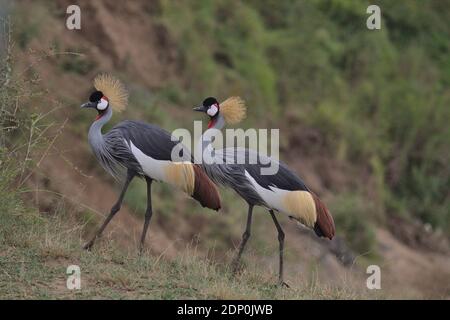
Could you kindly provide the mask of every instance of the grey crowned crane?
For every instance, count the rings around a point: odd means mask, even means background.
[[[142,234],[139,247],[141,253],[152,214],[151,186],[153,181],[163,181],[179,188],[198,201],[203,206],[218,211],[220,207],[220,198],[214,183],[206,176],[201,167],[193,163],[188,150],[183,145],[178,155],[185,161],[172,161],[172,150],[178,143],[168,132],[156,126],[139,121],[122,121],[105,134],[102,134],[102,127],[112,118],[113,110],[122,111],[127,105],[128,94],[121,82],[110,75],[98,75],[94,81],[95,91],[90,95],[89,102],[83,104],[80,108],[93,108],[99,113],[90,127],[88,137],[89,143],[97,159],[105,170],[117,180],[122,181],[123,185],[120,196],[96,234],[84,247],[89,250],[111,220],[120,209],[127,188],[134,177],[140,177],[145,179],[147,184],[147,206]]]
[[[314,230],[317,236],[332,239],[335,233],[335,227],[333,219],[325,205],[305,184],[301,179],[282,162],[278,162],[278,171],[272,175],[261,175],[261,168],[277,160],[267,157],[245,148],[227,148],[213,151],[211,139],[204,138],[208,131],[214,129],[221,130],[227,122],[231,124],[240,122],[246,116],[246,108],[243,100],[238,97],[232,97],[220,104],[215,98],[209,97],[203,101],[202,105],[193,109],[205,113],[209,116],[208,129],[204,132],[198,145],[196,155],[200,155],[203,168],[209,177],[216,183],[231,188],[247,202],[248,206],[247,224],[235,257],[232,263],[233,272],[236,272],[240,259],[250,235],[251,229],[253,206],[261,206],[268,209],[278,233],[279,249],[279,285],[286,285],[283,279],[283,260],[284,240],[285,236],[274,212],[281,212],[288,215],[292,219]],[[204,154],[213,155],[213,161],[204,161]],[[252,163],[248,161],[251,155],[257,160]],[[230,159],[235,161],[230,163]]]

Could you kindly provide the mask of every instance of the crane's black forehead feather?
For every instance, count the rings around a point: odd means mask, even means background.
[[[218,103],[217,99],[213,97],[210,97],[206,98],[203,102],[203,106],[208,107],[214,104]]]
[[[90,95],[89,100],[91,102],[97,102],[103,97],[103,93],[100,91],[95,91]]]

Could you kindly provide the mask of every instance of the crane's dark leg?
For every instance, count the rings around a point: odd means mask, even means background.
[[[237,271],[239,264],[240,259],[243,252],[246,244],[249,238],[251,233],[251,229],[252,215],[253,205],[249,205],[247,221],[245,232],[243,233],[241,242],[239,246],[238,251],[232,263],[232,269],[233,275]]]
[[[149,177],[145,177],[147,184],[147,208],[146,210],[144,224],[139,247],[139,254],[141,254],[143,250],[147,231],[151,217],[152,217],[152,211],[151,190],[151,185],[153,180]]]
[[[108,224],[117,212],[120,210],[124,196],[129,185],[132,180],[135,176],[137,174],[133,171],[129,170],[127,172],[127,176],[118,200],[112,208],[109,215],[108,216],[105,220],[100,228],[94,236],[83,248],[87,250],[91,249],[96,239],[101,236],[102,233]]]
[[[283,277],[283,261],[284,241],[285,235],[273,211],[274,210],[269,211],[273,220],[278,232],[279,248],[279,283],[281,286],[285,285],[283,286],[290,287],[284,282]]]

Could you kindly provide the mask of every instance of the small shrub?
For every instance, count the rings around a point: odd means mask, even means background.
[[[75,73],[81,75],[86,75],[94,69],[96,65],[93,61],[88,59],[86,55],[76,54],[74,55],[64,55],[60,56],[58,60],[60,66],[63,71]],[[68,50],[71,51],[73,50]]]
[[[367,253],[371,255],[375,254],[374,250],[375,236],[371,215],[373,211],[373,207],[371,203],[369,203],[361,196],[350,194],[345,194],[337,197],[330,206],[333,208],[333,215],[335,220],[336,228],[339,234],[343,236],[349,244],[351,248],[355,250],[358,254],[363,254]]]

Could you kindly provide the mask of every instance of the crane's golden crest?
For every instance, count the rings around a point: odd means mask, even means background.
[[[128,100],[128,93],[123,84],[117,79],[111,75],[107,74],[99,74],[94,80],[94,86],[97,90],[102,92],[109,100],[110,104],[114,110],[120,112],[124,110],[127,106]]]
[[[242,98],[235,96],[230,97],[220,104],[220,112],[223,116],[226,122],[230,124],[236,124],[242,121],[246,116],[246,107],[245,102]]]

